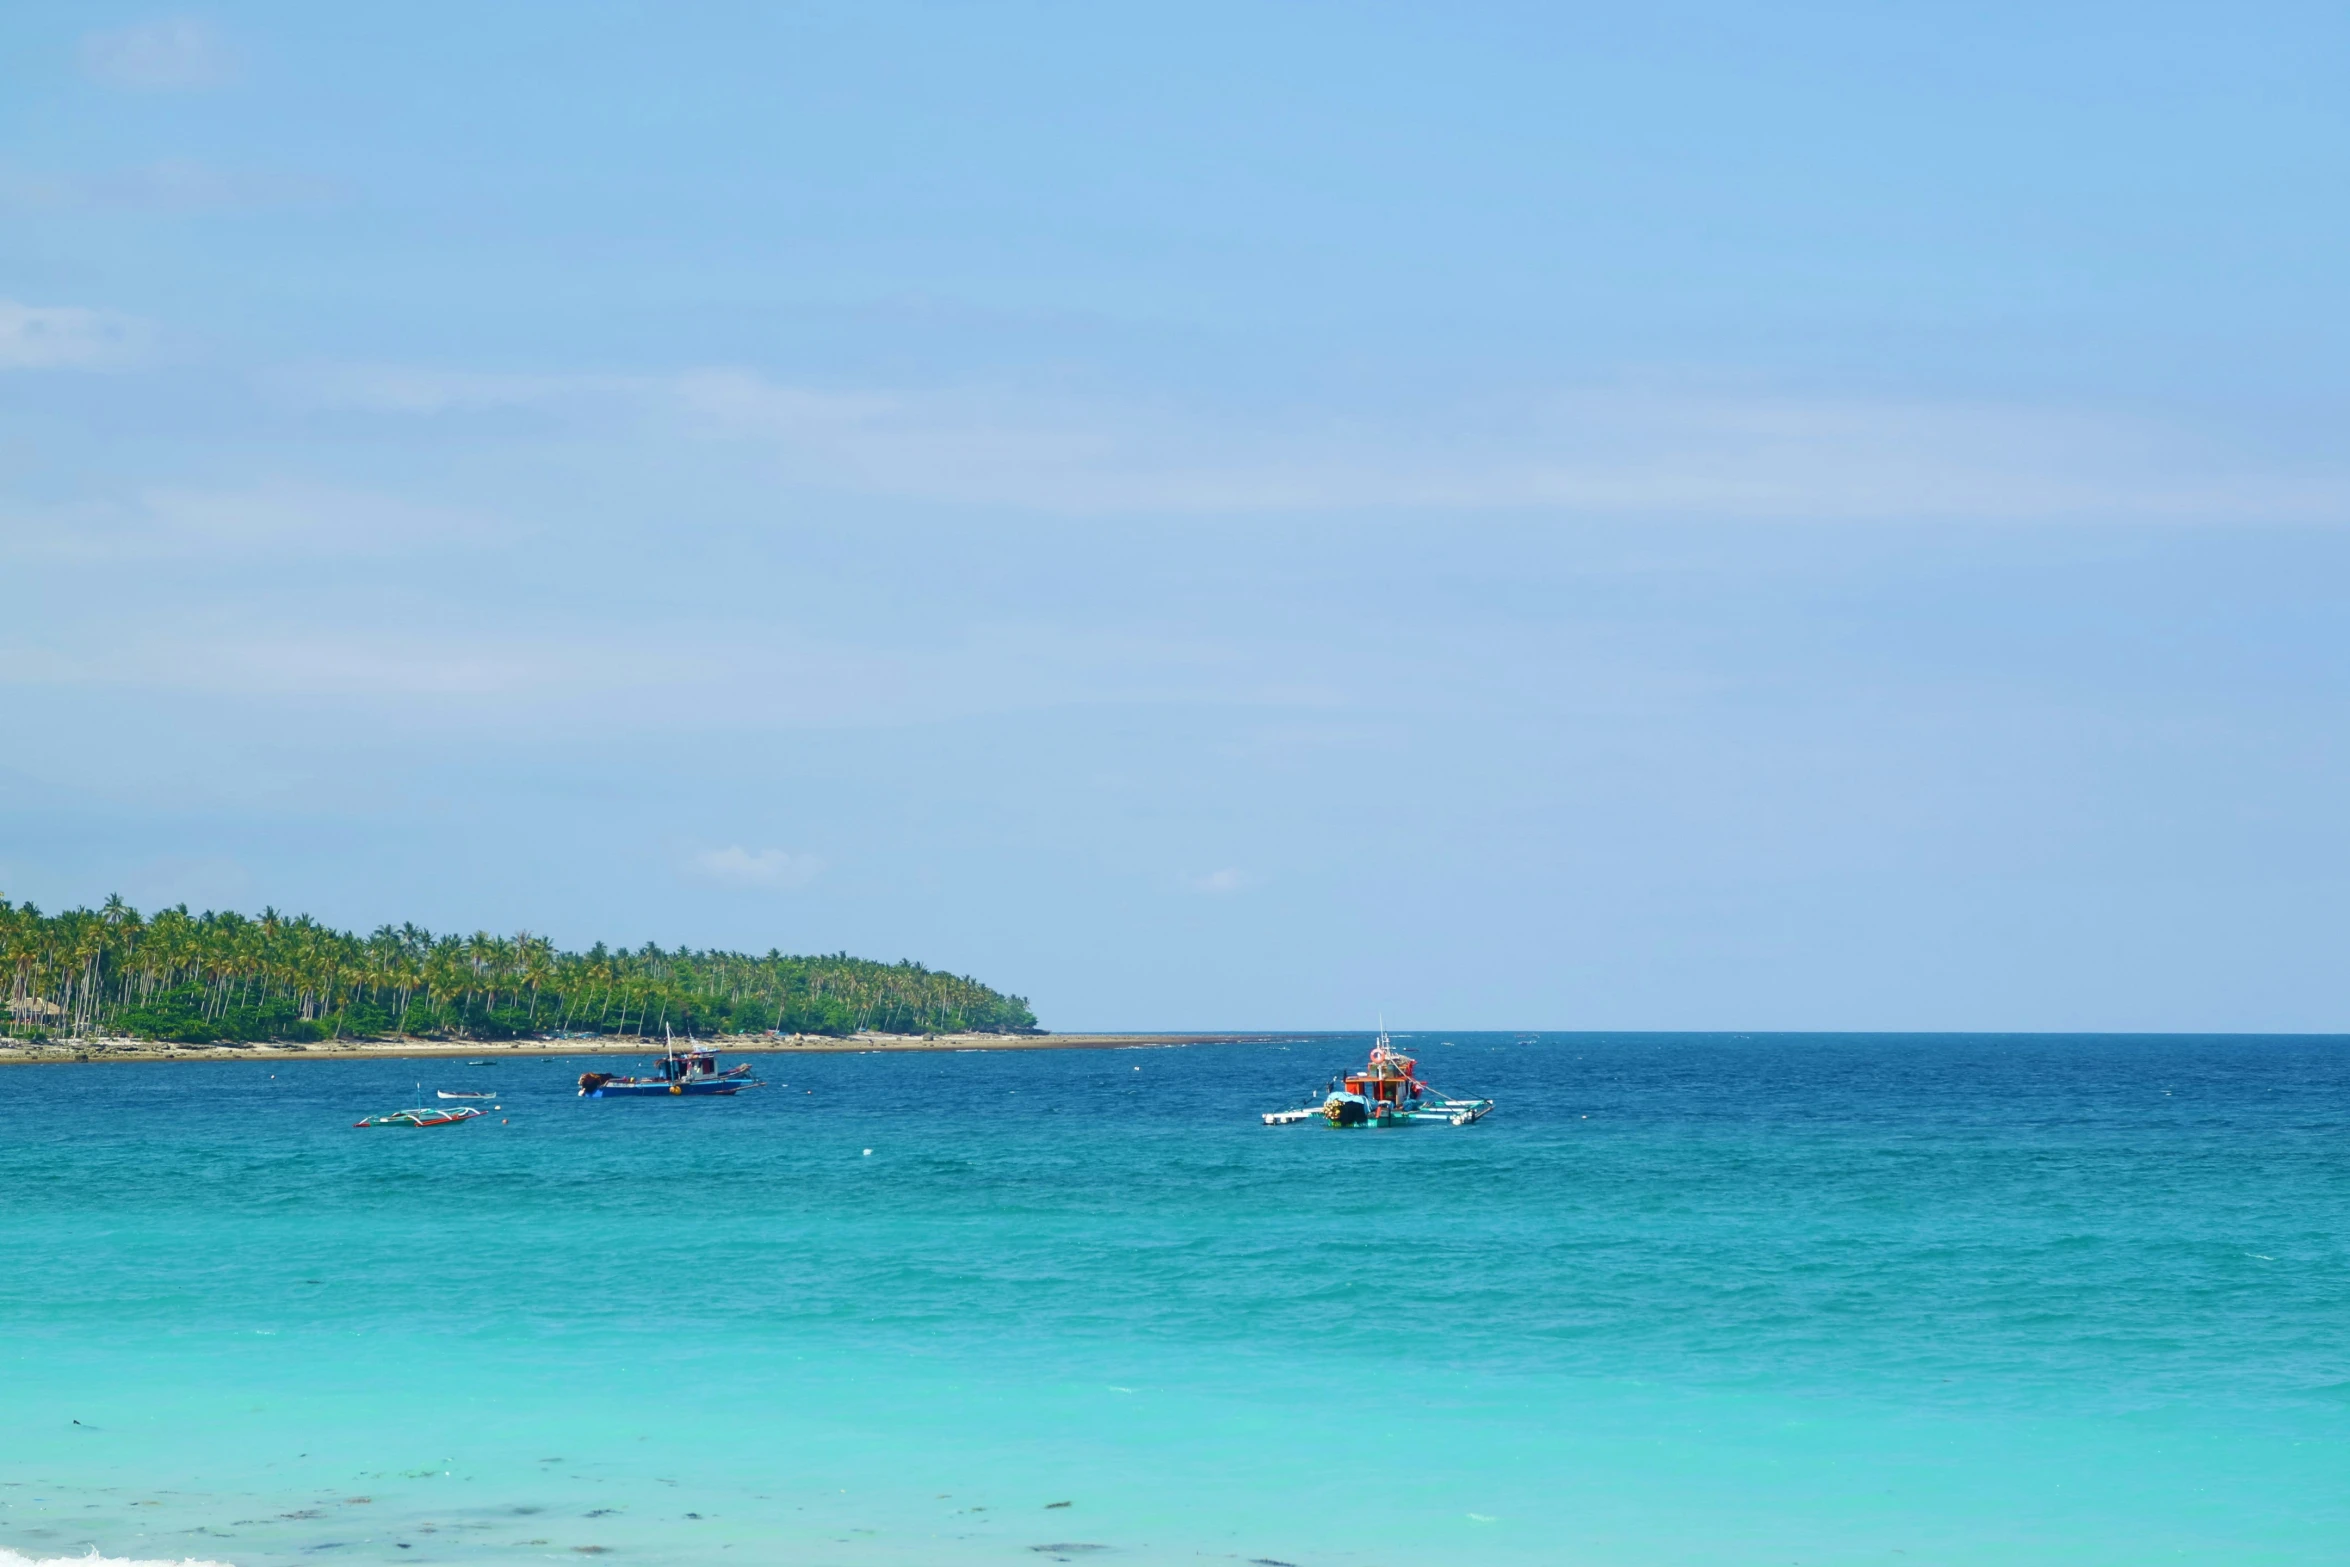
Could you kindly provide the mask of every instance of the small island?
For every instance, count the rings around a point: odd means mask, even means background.
[[[383,925],[363,938],[300,915],[189,912],[184,904],[146,916],[114,896],[100,907],[53,914],[0,897],[0,970],[6,990],[8,1043],[25,1048],[72,1041],[143,1043],[190,1050],[398,1045],[447,1048],[521,1040],[583,1049],[665,1036],[773,1036],[838,1047],[868,1036],[915,1042],[945,1036],[1017,1039],[1042,1035],[1026,999],[909,961],[892,964],[848,956],[596,946],[572,953],[537,935],[437,934],[413,924]]]

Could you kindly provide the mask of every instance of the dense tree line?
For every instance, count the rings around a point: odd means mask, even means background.
[[[416,1035],[491,1039],[548,1033],[644,1035],[765,1031],[812,1033],[1030,1031],[1037,1025],[1026,1000],[909,961],[891,965],[848,957],[606,947],[564,953],[539,936],[437,935],[413,925],[384,926],[363,938],[301,916],[189,913],[184,905],[144,917],[117,897],[100,907],[48,915],[0,897],[0,988],[6,989],[8,1032],[19,1037],[111,1033],[186,1042]]]

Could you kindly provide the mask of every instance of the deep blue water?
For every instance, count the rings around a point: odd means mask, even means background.
[[[758,1057],[770,1087],[726,1101],[581,1102],[566,1061],[78,1064],[0,1072],[0,1548],[230,1561],[570,1559],[587,1546],[633,1561],[927,1562],[1276,1560],[1286,1562],[2337,1562],[2350,1554],[2350,1042],[2338,1039],[1424,1034],[1407,1040],[1441,1088],[1501,1100],[1477,1127],[1346,1132],[1256,1122],[1366,1052],[1364,1036],[1183,1049]],[[358,1115],[410,1103],[423,1090],[484,1082],[502,1094],[488,1121],[435,1131],[351,1131]]]

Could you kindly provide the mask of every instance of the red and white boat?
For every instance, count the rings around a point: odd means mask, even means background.
[[[1395,1048],[1384,1028],[1377,1035],[1366,1067],[1342,1075],[1320,1102],[1261,1115],[1267,1126],[1296,1124],[1319,1119],[1336,1128],[1385,1127],[1438,1123],[1464,1127],[1482,1118],[1495,1107],[1492,1099],[1456,1099],[1439,1094],[1418,1075],[1418,1061]]]
[[[355,1128],[387,1126],[428,1127],[451,1125],[481,1117],[484,1112],[469,1105],[445,1108],[432,1107],[403,1110],[368,1117],[354,1124]]]

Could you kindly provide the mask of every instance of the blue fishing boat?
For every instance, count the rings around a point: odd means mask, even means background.
[[[621,1075],[591,1071],[580,1074],[578,1082],[579,1097],[600,1098],[733,1095],[757,1084],[747,1063],[720,1069],[714,1049],[694,1044],[680,1051],[670,1038],[652,1076]]]

